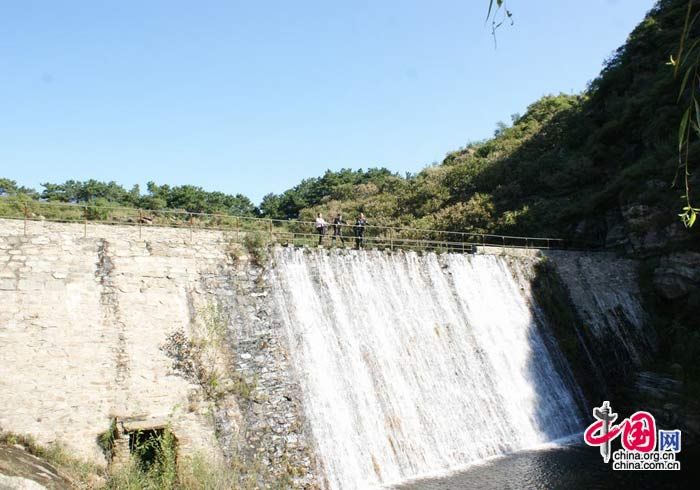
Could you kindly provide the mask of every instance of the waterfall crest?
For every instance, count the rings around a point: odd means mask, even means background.
[[[577,398],[578,390],[551,339],[541,315],[534,314],[530,288],[521,265],[495,255],[446,255],[403,253],[328,251],[307,251],[289,248],[275,250],[272,274],[273,294],[289,340],[290,353],[302,387],[306,414],[329,488],[338,489],[364,489],[421,475],[448,470],[482,458],[550,441],[582,430]]]

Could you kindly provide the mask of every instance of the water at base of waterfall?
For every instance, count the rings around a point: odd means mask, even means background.
[[[458,490],[547,489],[588,490],[661,489],[665,490],[698,488],[700,477],[700,468],[696,467],[700,456],[700,447],[686,448],[676,458],[681,462],[681,471],[613,471],[610,464],[604,464],[597,449],[586,446],[572,445],[547,449],[522,451],[485,461],[444,477],[428,478],[385,488],[393,490]]]

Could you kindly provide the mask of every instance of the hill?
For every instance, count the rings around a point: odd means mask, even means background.
[[[328,171],[324,176],[305,180],[280,195],[267,195],[260,206],[263,215],[280,218],[310,218],[318,211],[353,215],[363,210],[376,223],[393,223],[451,230],[575,238],[598,244],[627,247],[629,251],[646,254],[678,246],[685,248],[698,241],[698,229],[686,231],[677,216],[682,204],[683,187],[673,184],[677,166],[678,123],[682,110],[677,98],[679,83],[666,61],[677,48],[687,4],[684,0],[661,0],[607,62],[603,70],[582,95],[549,95],[533,103],[522,116],[515,116],[511,127],[501,124],[494,137],[448,154],[441,164],[429,167],[416,175],[400,176],[384,169]],[[691,146],[691,162],[696,162],[698,146]],[[691,177],[692,187],[698,187],[698,177]]]

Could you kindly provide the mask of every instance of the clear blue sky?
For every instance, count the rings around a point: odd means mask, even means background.
[[[488,0],[260,1],[125,0],[103,1],[6,0],[0,3],[0,174],[31,186],[70,179],[114,180],[128,187],[135,183],[195,184],[211,190],[246,194],[257,203],[266,192],[281,192],[306,177],[319,176],[328,168],[384,166],[398,172],[416,171],[469,142],[490,136],[499,120],[505,121],[544,94],[582,90],[653,4],[653,0],[509,0],[516,25],[499,29],[497,50],[484,19]]]

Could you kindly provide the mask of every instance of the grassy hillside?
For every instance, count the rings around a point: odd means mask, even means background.
[[[448,154],[442,163],[405,178],[382,169],[330,172],[319,178],[308,179],[280,195],[267,195],[260,208],[265,216],[308,219],[317,211],[353,214],[363,210],[376,223],[398,223],[454,230],[584,238],[597,243],[619,244],[626,241],[639,248],[660,247],[697,238],[698,230],[685,231],[676,216],[682,205],[682,186],[672,186],[677,165],[677,129],[682,110],[676,99],[679,85],[666,61],[677,48],[687,3],[683,0],[662,0],[630,35],[628,40],[605,64],[605,68],[584,94],[546,96],[529,106],[525,114],[515,118],[511,127],[501,125],[494,137]],[[695,162],[697,148],[692,148],[691,162]]]

